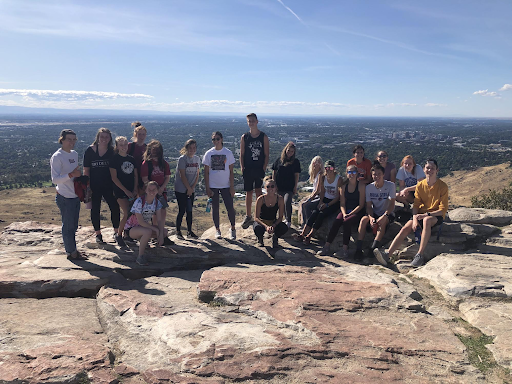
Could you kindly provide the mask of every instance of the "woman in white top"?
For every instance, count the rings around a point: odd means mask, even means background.
[[[417,183],[425,179],[426,176],[421,166],[417,165],[411,155],[407,155],[402,159],[401,166],[397,173],[396,177],[399,181],[399,187],[400,191],[395,200],[403,203],[406,209],[410,209],[410,204],[414,203],[414,195]]]
[[[324,165],[325,171],[325,176],[322,177],[320,183],[320,199],[316,209],[312,213],[308,221],[301,234],[294,236],[295,240],[309,244],[311,237],[321,226],[325,218],[339,211],[340,207],[339,198],[340,200],[339,189],[342,183],[342,179],[335,170],[335,163],[331,160],[327,160]]]
[[[52,156],[50,161],[52,182],[56,185],[56,203],[60,211],[62,219],[62,235],[65,249],[68,259],[83,260],[88,258],[77,251],[75,235],[78,226],[80,207],[80,198],[75,194],[74,183],[74,178],[82,175],[78,163],[78,154],[73,149],[77,140],[75,132],[69,128],[62,130],[58,141],[61,146]]]
[[[230,240],[236,240],[235,221],[235,211],[233,205],[233,198],[235,193],[234,182],[234,173],[233,169],[235,161],[233,154],[229,149],[223,147],[223,138],[222,133],[217,131],[212,134],[212,141],[215,146],[206,152],[203,158],[205,186],[207,195],[212,199],[212,216],[216,230],[216,238],[219,239],[222,237],[220,229],[219,214],[219,195],[223,197],[224,204],[228,213],[228,217],[231,224],[231,229]]]
[[[309,182],[313,184],[313,190],[311,194],[302,200],[299,204],[299,218],[303,218],[301,224],[305,225],[314,210],[320,201],[319,197],[320,193],[320,180],[323,175],[323,166],[322,168],[323,161],[320,156],[315,156],[311,161],[309,168]]]

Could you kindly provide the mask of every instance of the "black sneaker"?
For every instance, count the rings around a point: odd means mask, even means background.
[[[363,251],[361,249],[357,249],[355,252],[354,256],[354,260],[357,261],[362,261],[363,257]]]
[[[384,266],[388,266],[386,265],[390,262],[388,252],[384,251],[385,250],[381,251],[377,248],[376,247],[373,251],[374,255],[378,261],[378,262]]]
[[[198,236],[192,231],[188,231],[187,234],[187,238],[198,239]]]
[[[105,243],[103,239],[102,234],[97,234],[96,237],[96,243],[101,244],[105,244]]]
[[[115,239],[117,243],[120,247],[126,247],[126,244],[122,237],[123,236],[120,236],[116,234]]]
[[[252,217],[253,216],[246,216],[242,224],[241,225],[243,229],[247,229],[253,222],[254,221]]]
[[[173,245],[175,244],[172,240],[167,237],[165,237],[163,243],[164,246]]]
[[[136,262],[138,264],[142,266],[146,266],[149,265],[149,262],[145,256],[146,255],[141,255],[137,257]]]
[[[177,231],[176,233],[176,237],[181,240],[184,240],[184,237],[182,233],[180,232],[182,231]]]

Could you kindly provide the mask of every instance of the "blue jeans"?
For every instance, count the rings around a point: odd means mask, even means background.
[[[76,250],[76,245],[75,234],[78,226],[80,207],[80,201],[78,197],[74,198],[66,198],[59,194],[56,194],[56,203],[61,213],[62,223],[62,233],[64,245],[66,253],[70,254]]]

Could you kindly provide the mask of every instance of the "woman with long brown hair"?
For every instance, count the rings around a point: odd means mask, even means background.
[[[132,141],[128,146],[128,150],[127,152],[129,155],[134,157],[137,167],[138,177],[138,192],[141,196],[144,192],[144,184],[141,177],[141,166],[144,159],[144,154],[146,151],[147,145],[145,142],[147,135],[147,130],[138,120],[130,125],[134,128],[133,134]]]

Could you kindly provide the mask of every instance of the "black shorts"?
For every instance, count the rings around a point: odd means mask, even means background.
[[[395,216],[394,214],[390,214],[388,217],[388,223],[385,229],[387,230],[387,226],[395,221]],[[374,230],[368,222],[366,229],[367,232],[371,232]],[[374,213],[373,214],[372,216],[377,220],[380,216]]]
[[[437,222],[430,228],[433,228],[437,226],[442,224],[444,222],[444,218],[441,216],[435,216],[433,217],[437,217]],[[422,221],[419,221],[419,224],[422,229]],[[410,220],[413,220],[413,218],[412,216]]]
[[[244,191],[247,192],[257,189],[261,188],[263,183],[263,179],[266,172],[261,168],[245,168],[243,173],[244,187]]]

